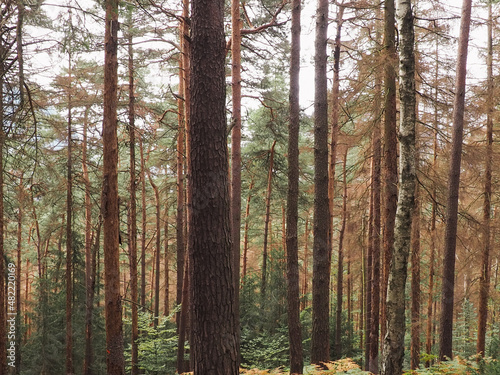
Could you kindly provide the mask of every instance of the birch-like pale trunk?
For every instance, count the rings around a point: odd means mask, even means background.
[[[386,375],[402,374],[404,347],[405,321],[405,288],[407,276],[408,260],[411,241],[411,228],[415,197],[416,172],[415,149],[415,135],[416,113],[414,40],[413,14],[410,0],[398,0],[396,13],[400,38],[400,58],[399,65],[400,87],[400,126],[399,130],[400,148],[400,162],[399,193],[395,225],[395,237],[386,303],[387,309],[387,327],[381,366],[381,374]]]

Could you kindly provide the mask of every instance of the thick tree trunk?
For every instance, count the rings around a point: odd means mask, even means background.
[[[383,267],[381,287],[381,338],[385,337],[386,327],[386,299],[388,279],[393,246],[394,244],[394,228],[397,204],[397,196],[398,192],[397,185],[397,123],[396,116],[397,112],[396,105],[396,76],[397,56],[395,48],[395,9],[394,0],[386,0],[384,4],[384,47],[385,51],[384,78],[384,150],[383,158],[384,166],[383,176],[385,184],[384,187],[384,202],[383,221],[384,225],[383,236]]]
[[[318,0],[317,4],[316,19],[315,58],[315,95],[314,110],[315,114],[314,135],[314,228],[313,259],[313,304],[312,321],[311,362],[315,364],[329,361],[330,344],[329,339],[329,298],[330,294],[329,287],[330,280],[331,254],[329,244],[329,218],[330,220],[328,189],[328,116],[327,93],[327,78],[326,74],[327,56],[328,0]]]
[[[117,167],[118,159],[117,122],[117,77],[118,13],[118,0],[106,0],[106,20],[105,41],[104,102],[103,139],[104,149],[103,158],[104,162],[103,173],[102,212],[104,223],[105,289],[105,299],[107,370],[108,375],[117,375],[124,374],[123,339],[121,301],[120,290],[119,233]]]
[[[224,375],[237,375],[239,371],[238,366],[238,328],[236,324],[236,312],[234,308],[235,291],[229,205],[229,192],[225,111],[225,51],[224,28],[224,1],[216,0],[208,2],[203,0],[193,0],[192,5],[191,30],[191,73],[190,88],[192,96],[189,135],[189,153],[190,177],[188,181],[191,191],[191,199],[192,209],[188,216],[188,231],[190,268],[191,336],[191,348],[195,375],[219,374]]]
[[[493,93],[494,88],[493,75],[493,67],[492,16],[492,5],[490,1],[488,4],[488,44],[487,67],[487,118],[486,141],[485,169],[484,186],[483,219],[482,246],[483,244],[482,263],[480,282],[479,308],[478,315],[477,353],[484,357],[485,354],[486,329],[488,314],[488,305],[490,282],[490,261],[491,239],[491,206],[492,184],[493,131],[493,114],[494,110]]]
[[[395,239],[390,272],[387,297],[387,331],[384,341],[384,345],[381,374],[386,375],[401,374],[404,350],[405,318],[405,288],[407,276],[408,257],[410,252],[412,213],[414,208],[414,200],[416,180],[415,149],[415,135],[416,113],[414,38],[413,14],[410,0],[398,0],[397,15],[400,40],[400,61],[399,65],[400,87],[400,126],[399,130],[400,148],[400,161],[399,194],[395,225]]]
[[[132,313],[131,330],[131,375],[136,375],[140,372],[137,366],[138,362],[138,349],[137,340],[139,336],[138,329],[138,287],[137,252],[137,210],[136,185],[137,181],[136,170],[136,162],[135,149],[136,145],[135,110],[134,60],[133,41],[133,37],[131,33],[132,25],[132,14],[129,15],[128,56],[129,93],[128,114],[129,149],[130,167],[129,186],[130,194],[129,215],[128,219],[129,223],[128,243],[129,251],[130,283],[132,305],[131,306]]]
[[[273,143],[269,153],[269,164],[267,184],[266,197],[266,201],[265,224],[264,231],[263,254],[262,266],[261,285],[261,296],[264,301],[266,297],[267,279],[267,272],[268,246],[268,242],[270,222],[270,209],[271,203],[272,185],[272,181],[274,161],[274,152],[276,143],[276,139]]]
[[[181,309],[179,314],[178,327],[178,336],[177,359],[177,371],[179,374],[189,371],[189,362],[185,361],[184,357],[185,355],[185,344],[188,333],[189,315],[189,279],[189,258],[187,255],[184,263],[183,288],[181,299]]]
[[[142,135],[139,139],[140,163],[141,196],[141,205],[142,203],[141,212],[141,275],[140,298],[140,303],[143,309],[147,308],[146,307],[146,225],[147,223],[146,206],[145,167],[144,149],[143,144],[143,140]]]
[[[299,173],[299,140],[300,118],[299,90],[300,58],[301,0],[294,0],[292,4],[292,38],[290,70],[290,109],[288,155],[288,187],[286,221],[286,240],[288,295],[288,323],[290,350],[290,374],[303,374],[303,354],[300,318],[298,244],[298,235],[297,231],[298,217]]]
[[[342,317],[343,295],[343,260],[344,256],[343,252],[344,238],[347,216],[347,180],[346,176],[347,170],[346,166],[347,160],[348,147],[346,147],[344,155],[343,166],[343,194],[342,217],[342,222],[339,235],[338,261],[337,284],[337,290],[336,321],[335,344],[335,355],[340,359],[342,355],[342,346],[341,342],[342,334]]]
[[[458,215],[458,201],[460,178],[460,171],[462,147],[465,101],[466,77],[466,69],[471,13],[471,0],[463,0],[456,72],[454,108],[453,109],[453,121],[451,157],[449,167],[447,203],[445,221],[446,225],[445,234],[441,303],[440,328],[439,351],[439,360],[453,357],[452,349],[454,294],[455,266],[455,259]]]

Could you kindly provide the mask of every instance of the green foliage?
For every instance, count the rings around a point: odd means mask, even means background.
[[[177,337],[175,324],[172,320],[177,310],[175,310],[168,316],[159,318],[158,326],[155,328],[153,324],[154,318],[152,314],[148,312],[143,312],[139,314],[138,325],[139,331],[142,332],[137,342],[139,355],[138,362],[138,367],[143,370],[145,375],[154,374],[171,374],[175,373],[176,367],[177,345]],[[125,351],[125,358],[128,364],[127,368],[130,370],[131,352],[131,347],[130,343]],[[130,326],[131,322],[126,320],[126,324]]]
[[[453,360],[440,362],[428,368],[423,368],[413,371],[409,371],[405,372],[405,375],[420,374],[428,375],[439,374],[468,375],[489,375],[500,374],[500,366],[498,361],[487,358],[478,360],[478,356],[472,356],[466,359],[456,355]]]

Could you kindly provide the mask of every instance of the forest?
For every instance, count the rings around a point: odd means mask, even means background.
[[[500,374],[500,206],[499,91],[499,2],[495,0],[209,0],[0,0],[0,374],[47,375],[193,374],[198,375],[277,374]]]

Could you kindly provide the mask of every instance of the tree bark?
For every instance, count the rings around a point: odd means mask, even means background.
[[[397,16],[400,39],[400,58],[399,65],[400,87],[400,127],[399,131],[400,147],[400,160],[399,193],[395,225],[395,239],[390,272],[387,297],[387,331],[384,341],[384,345],[381,374],[386,375],[401,374],[404,351],[405,313],[405,289],[407,274],[408,258],[410,250],[412,215],[414,207],[416,178],[415,149],[416,105],[415,80],[414,31],[412,9],[410,0],[398,0]]]
[[[254,180],[253,175],[250,183],[249,190],[249,191],[246,204],[245,219],[244,234],[244,242],[243,259],[243,263],[242,278],[245,279],[247,272],[248,249],[248,242],[249,222],[250,204],[252,196],[252,190],[254,186]]]
[[[140,170],[141,192],[141,257],[141,275],[140,298],[140,303],[142,308],[145,309],[146,307],[146,240],[146,227],[147,223],[146,206],[146,195],[145,172],[145,162],[144,153],[143,138],[141,135],[139,138],[140,164]]]
[[[373,192],[372,233],[370,239],[372,246],[371,281],[371,287],[369,295],[371,296],[371,320],[369,336],[368,371],[377,374],[379,370],[379,338],[380,316],[381,256],[381,178],[381,125],[380,121],[381,115],[381,79],[380,75],[376,73],[375,81],[374,116],[374,120],[372,146],[372,183],[371,187]]]
[[[318,0],[316,15],[315,58],[315,92],[314,111],[315,115],[314,134],[314,229],[313,256],[313,298],[311,356],[311,363],[318,364],[329,361],[330,344],[329,339],[329,292],[331,257],[329,245],[329,218],[330,220],[328,189],[328,117],[326,68],[327,60],[328,0]]]
[[[264,232],[263,255],[262,267],[261,286],[261,296],[264,301],[266,296],[267,280],[267,269],[268,247],[268,243],[270,220],[270,209],[271,203],[272,185],[272,181],[274,161],[274,152],[276,143],[276,139],[273,143],[269,153],[269,164],[267,184],[266,197],[266,202],[265,223]]]
[[[234,273],[234,257],[232,252],[229,204],[228,159],[225,113],[225,51],[224,28],[224,1],[216,0],[208,2],[203,0],[192,0],[191,32],[191,71],[190,90],[192,95],[189,134],[189,153],[190,177],[188,181],[191,192],[191,211],[188,216],[188,228],[190,275],[191,329],[191,347],[195,375],[237,375],[239,371],[238,366],[238,328],[236,324]]]
[[[466,77],[466,69],[471,13],[471,0],[463,0],[456,72],[455,93],[453,112],[453,123],[451,153],[451,157],[449,166],[447,203],[445,221],[446,227],[445,229],[442,288],[440,324],[439,355],[440,360],[453,357],[452,348],[454,297],[455,262],[458,213],[458,203],[463,132],[465,101]]]
[[[87,139],[88,129],[88,114],[89,108],[86,108],[84,113],[82,156],[82,167],[85,190],[84,207],[85,205],[85,277],[86,299],[85,324],[85,354],[83,370],[84,375],[92,375],[93,354],[92,341],[92,326],[93,298],[94,292],[93,287],[92,246],[92,212],[91,189],[87,163],[87,155],[88,143]]]
[[[156,218],[156,232],[155,237],[156,241],[155,260],[154,288],[154,327],[156,328],[158,324],[159,313],[160,299],[160,278],[161,243],[161,214],[160,201],[159,188],[154,182],[150,174],[148,172],[148,177],[151,185],[153,189],[155,196]]]
[[[298,235],[297,231],[298,217],[299,173],[299,142],[300,120],[299,88],[300,66],[300,60],[301,0],[294,0],[292,4],[292,39],[290,69],[290,83],[289,108],[290,112],[288,150],[288,187],[286,221],[287,278],[288,284],[287,294],[288,304],[288,324],[290,351],[290,374],[303,374],[303,354],[300,318],[300,303],[298,249]]]
[[[72,164],[72,75],[72,60],[71,52],[69,52],[69,59],[68,76],[69,82],[67,99],[68,99],[67,139],[68,143],[67,150],[67,186],[66,209],[66,316],[66,374],[73,374],[73,344],[72,321],[73,282],[73,264],[72,259],[73,255],[72,246],[72,215],[73,211],[72,198],[73,181]]]
[[[343,274],[344,270],[343,265],[343,260],[344,256],[343,252],[344,236],[346,227],[347,213],[347,180],[346,176],[347,170],[346,166],[347,160],[348,147],[346,147],[344,155],[343,166],[343,194],[342,217],[342,222],[339,237],[338,260],[337,285],[337,294],[336,317],[335,354],[340,359],[342,355],[342,346],[341,342],[342,334],[342,316],[343,294]]]
[[[420,340],[421,326],[420,297],[421,295],[420,284],[420,204],[419,189],[417,184],[415,194],[415,207],[412,220],[411,257],[411,332],[411,337],[410,352],[411,356],[410,365],[412,370],[415,370],[419,368],[420,358]]]
[[[235,304],[234,308],[236,321],[235,324],[239,327],[239,301],[240,281],[241,225],[241,127],[242,123],[241,116],[241,33],[240,0],[231,0],[231,18],[232,22],[231,33],[232,44],[231,42],[232,90],[232,107],[233,111],[232,116],[231,153],[231,225],[232,244],[234,261],[233,269],[234,273],[235,297]]]
[[[169,218],[168,214],[169,208],[166,204],[165,206],[164,219],[164,287],[165,291],[164,298],[164,305],[163,310],[164,316],[168,316],[170,312],[170,278],[169,263],[170,265],[169,256]]]
[[[119,249],[119,220],[117,172],[118,156],[117,125],[117,51],[118,39],[117,35],[118,29],[118,0],[106,0],[105,54],[104,87],[103,140],[104,147],[103,156],[104,163],[103,172],[102,213],[104,224],[105,288],[105,300],[107,368],[107,374],[112,375],[125,374],[124,366],[122,318],[120,288]]]
[[[397,196],[398,192],[397,185],[397,141],[396,76],[397,56],[395,46],[395,7],[394,0],[386,0],[384,4],[384,50],[385,48],[384,80],[384,153],[383,157],[384,167],[383,177],[385,182],[384,197],[384,206],[383,221],[384,225],[383,238],[383,267],[381,289],[381,338],[385,337],[386,323],[386,301],[387,287],[393,246],[394,244],[394,230],[397,202]]]
[[[139,336],[138,327],[138,292],[137,247],[137,200],[136,185],[137,181],[136,170],[136,158],[135,154],[136,140],[135,113],[135,84],[134,57],[132,29],[132,15],[130,11],[129,15],[128,54],[128,67],[129,89],[128,117],[129,147],[130,168],[129,185],[130,194],[129,215],[128,219],[129,223],[128,243],[129,251],[130,283],[132,305],[131,306],[132,319],[131,322],[131,375],[136,375],[139,373],[138,364],[138,349],[137,340]]]
[[[493,93],[494,88],[493,73],[493,48],[492,35],[493,31],[492,20],[492,5],[490,1],[488,4],[488,28],[487,75],[487,118],[486,141],[485,169],[484,186],[483,218],[482,247],[483,245],[480,285],[478,320],[477,346],[476,350],[479,355],[484,356],[485,354],[486,329],[488,314],[488,305],[490,282],[490,261],[491,239],[491,206],[492,184],[493,136],[493,114],[494,110]]]

